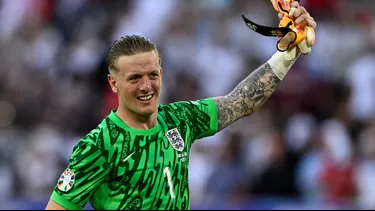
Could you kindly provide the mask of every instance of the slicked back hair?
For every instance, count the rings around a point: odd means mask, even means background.
[[[135,55],[139,53],[144,53],[154,51],[156,52],[159,58],[159,64],[161,65],[162,60],[160,54],[157,49],[155,44],[148,39],[142,36],[138,35],[129,35],[122,37],[118,40],[115,41],[112,45],[107,55],[106,62],[108,67],[109,73],[114,74],[118,72],[118,69],[116,65],[118,58],[122,56],[130,56]]]

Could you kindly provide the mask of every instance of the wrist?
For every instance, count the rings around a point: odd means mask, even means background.
[[[282,52],[278,51],[272,55],[272,56],[267,62],[270,66],[272,70],[275,74],[280,80],[284,80],[283,79],[301,54],[297,49],[296,47],[288,51]]]

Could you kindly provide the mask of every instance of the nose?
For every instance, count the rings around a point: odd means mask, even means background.
[[[151,89],[151,81],[147,78],[143,78],[139,87],[140,91],[149,92]]]

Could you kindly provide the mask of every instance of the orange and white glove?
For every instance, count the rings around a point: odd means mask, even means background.
[[[279,14],[280,22],[278,27],[287,27],[292,30],[283,36],[278,36],[277,49],[282,52],[287,51],[295,51],[295,46],[298,46],[299,50],[304,54],[308,54],[311,52],[311,48],[315,43],[315,32],[312,26],[306,25],[309,23],[304,23],[309,17],[315,23],[310,16],[306,17],[300,17],[308,14],[305,8],[299,6],[298,1],[292,0],[270,0],[274,8]],[[304,22],[298,22],[298,20],[302,21]]]
[[[265,36],[278,37],[278,39],[276,47],[278,51],[267,61],[275,75],[281,80],[285,77],[287,73],[299,57],[300,53],[307,54],[311,53],[311,49],[315,43],[315,32],[314,30],[317,24],[303,6],[300,6],[298,0],[270,0],[274,8],[279,14],[280,22],[278,27],[271,27],[258,24],[248,19],[243,14],[242,17],[248,28],[256,32]]]

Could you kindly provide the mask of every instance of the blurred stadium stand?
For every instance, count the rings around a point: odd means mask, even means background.
[[[226,94],[243,78],[265,61],[275,52],[275,38],[263,37],[247,29],[241,18],[241,13],[263,25],[278,25],[278,19],[269,1],[261,0],[106,0],[0,0],[0,209],[43,209],[59,176],[67,164],[73,145],[84,135],[97,125],[110,109],[116,108],[116,97],[110,92],[106,77],[105,54],[113,41],[123,35],[135,33],[146,36],[156,43],[162,54],[164,75],[162,103],[195,99]],[[192,209],[245,209],[318,209],[322,208],[335,209],[348,208],[375,209],[375,18],[375,0],[300,0],[319,24],[316,33],[316,45],[309,56],[302,56],[292,69],[277,91],[261,110],[250,117],[240,121],[216,135],[196,142],[192,149],[190,161],[190,182]]]

